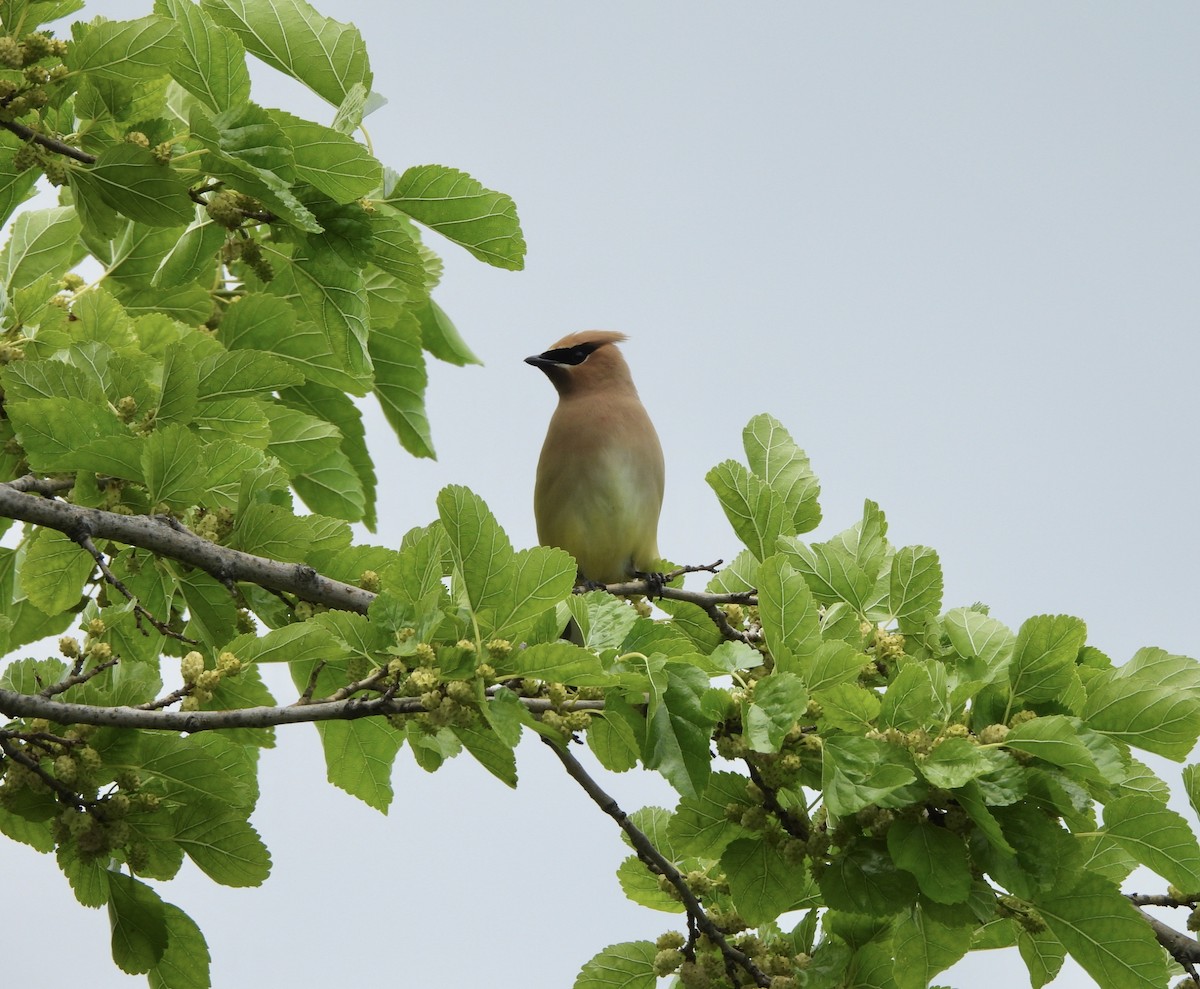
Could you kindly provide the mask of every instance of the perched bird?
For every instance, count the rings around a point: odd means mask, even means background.
[[[626,363],[615,343],[628,339],[622,333],[592,330],[568,335],[541,354],[526,358],[526,362],[543,370],[560,396],[546,435],[537,470],[534,505],[539,542],[566,550],[576,558],[580,579],[597,583],[620,582],[653,569],[658,561],[657,530],[664,489],[664,462],[659,438],[639,398]]]

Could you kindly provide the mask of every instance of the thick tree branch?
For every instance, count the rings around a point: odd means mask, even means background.
[[[1138,907],[1139,912],[1149,924],[1161,946],[1187,971],[1193,982],[1200,987],[1200,978],[1197,973],[1196,966],[1200,961],[1200,943],[1187,935],[1172,928],[1158,920]]]
[[[194,733],[203,731],[238,728],[263,728],[289,724],[358,719],[368,717],[422,713],[424,709],[420,698],[383,696],[313,701],[284,706],[264,706],[224,711],[183,712],[129,707],[106,707],[62,702],[0,688],[0,713],[7,717],[41,718],[59,724],[85,724],[99,726]],[[520,698],[521,703],[531,712],[540,713],[554,708],[553,702],[545,698]],[[577,709],[603,709],[603,700],[575,700],[572,706]]]
[[[724,934],[709,917],[684,878],[669,860],[657,849],[644,832],[637,828],[613,798],[602,789],[564,745],[556,744],[543,736],[543,740],[561,761],[568,774],[577,782],[604,813],[611,817],[626,834],[641,859],[670,882],[677,890],[688,914],[689,923],[699,929],[722,953],[728,962],[739,967],[753,978],[756,986],[769,987],[771,980],[746,954],[729,943]]]
[[[131,516],[84,507],[23,492],[19,486],[23,480],[0,485],[0,515],[58,530],[78,541],[85,537],[109,539],[139,548],[204,570],[230,587],[234,581],[247,581],[271,590],[289,592],[305,600],[337,609],[365,613],[375,595],[358,587],[324,577],[307,565],[282,563],[220,546],[190,532],[174,520],[164,516]]]

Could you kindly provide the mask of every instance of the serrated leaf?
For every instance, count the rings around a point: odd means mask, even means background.
[[[1161,685],[1144,683],[1137,677],[1120,677],[1106,671],[1090,681],[1088,696],[1083,709],[1083,719],[1089,727],[1112,738],[1178,761],[1186,759],[1200,736],[1200,703],[1188,692]]]
[[[658,980],[652,963],[658,950],[655,944],[649,941],[638,941],[611,945],[598,953],[583,966],[573,985],[573,989],[655,989]]]
[[[937,552],[927,547],[913,546],[900,548],[893,558],[890,576],[889,610],[896,617],[901,633],[912,634],[922,630],[927,616],[935,616],[940,612],[943,588],[943,576]]]
[[[586,734],[587,744],[602,766],[612,772],[624,772],[634,768],[637,764],[641,749],[639,740],[631,725],[625,719],[606,712],[592,718],[589,723]]]
[[[511,607],[498,609],[490,635],[516,642],[524,639],[544,612],[571,594],[576,575],[576,565],[570,554],[553,547],[534,547],[514,554],[515,570],[511,598]]]
[[[323,16],[304,0],[272,0],[268,4],[251,0],[202,0],[201,8],[218,23],[235,31],[250,52],[268,64],[301,82],[335,107],[340,105],[357,83],[369,90],[372,80],[365,43],[357,28]]]
[[[1099,985],[1161,989],[1167,978],[1163,953],[1150,927],[1132,904],[1109,882],[1098,876],[1084,873],[1078,882],[1070,889],[1054,888],[1037,899],[1035,904],[1051,931],[1066,948],[1069,953]]]
[[[515,205],[509,196],[489,190],[465,172],[442,165],[428,165],[409,168],[388,192],[386,200],[389,204],[465,248],[477,258],[495,266],[512,270],[523,269],[526,246],[520,228]]]
[[[262,636],[250,634],[240,636],[232,641],[225,647],[245,663],[324,661],[329,662],[347,658],[351,651],[343,644],[324,626],[309,622],[301,622],[275,629]]]
[[[10,295],[17,289],[31,285],[45,274],[60,276],[73,264],[79,249],[80,222],[74,209],[67,207],[22,211],[13,222],[10,236],[0,255],[0,278],[6,294]]]
[[[197,396],[202,401],[256,396],[303,383],[303,375],[280,358],[265,352],[250,350],[239,350],[231,352],[218,352],[202,358],[197,366]]]
[[[764,480],[779,494],[790,514],[792,532],[802,534],[812,530],[821,521],[821,510],[817,500],[820,492],[820,485],[811,469],[808,457],[794,442],[788,432],[776,418],[766,414],[761,414],[751,419],[743,432],[743,441],[751,471]]]
[[[1171,654],[1162,649],[1154,647],[1145,647],[1138,650],[1128,662],[1115,669],[1115,675],[1120,678],[1133,678],[1138,681],[1183,691],[1200,700],[1200,662],[1187,656]]]
[[[306,182],[339,204],[351,203],[371,193],[382,182],[382,167],[365,147],[344,133],[311,121],[304,120],[282,111],[275,111],[272,116],[280,124],[292,147],[294,172],[298,180]]]
[[[826,687],[812,694],[821,707],[821,719],[826,726],[852,732],[863,732],[872,728],[875,720],[879,715],[881,704],[879,697],[874,691],[854,684],[842,683]]]
[[[382,813],[386,814],[394,796],[391,780],[393,765],[404,739],[404,734],[384,720],[376,718],[364,718],[352,721],[328,721],[317,724],[326,761],[327,777],[329,782]]]
[[[716,494],[723,510],[738,537],[758,560],[764,560],[773,553],[780,536],[791,532],[792,524],[782,497],[764,481],[735,460],[727,460],[711,469],[706,475],[705,480]]]
[[[1004,773],[1015,765],[1012,755],[974,744],[965,738],[946,738],[925,757],[917,762],[917,766],[922,775],[934,786],[946,789],[956,789],[991,773]]]
[[[183,809],[176,819],[176,840],[188,856],[209,877],[222,885],[234,887],[251,887],[261,885],[269,875],[271,864],[270,856],[256,830],[236,811],[219,809],[205,803],[193,803]]]
[[[195,206],[189,197],[186,179],[170,166],[160,163],[149,149],[130,143],[121,143],[110,146],[101,152],[85,174],[92,187],[108,206],[135,221],[151,226],[171,227],[185,225],[194,218]]]
[[[475,612],[503,610],[512,603],[512,586],[516,568],[515,556],[510,542],[483,500],[465,487],[452,485],[442,489],[437,498],[439,514],[452,556],[467,599]]]
[[[205,939],[194,921],[175,905],[164,903],[168,937],[167,949],[148,974],[149,989],[210,989],[210,957]]]
[[[409,306],[410,311],[416,316],[421,328],[422,346],[436,358],[456,366],[465,366],[469,364],[482,364],[482,362],[467,345],[446,313],[433,299],[428,299],[422,304]]]
[[[778,671],[757,681],[752,701],[743,706],[743,735],[753,751],[768,753],[778,752],[789,731],[805,713],[808,697],[803,681],[796,674]]]
[[[1131,795],[1107,802],[1104,812],[1105,829],[1108,835],[1117,840],[1128,853],[1181,890],[1192,891],[1200,890],[1200,847],[1191,829],[1181,816],[1152,797],[1139,795]]]
[[[294,359],[309,378],[357,395],[365,394],[372,381],[372,366],[367,347],[370,331],[368,306],[361,274],[339,264],[299,258],[293,261],[271,253],[278,273],[270,285],[271,293],[286,300],[295,310],[297,325],[287,341],[267,339],[252,345]]]
[[[26,547],[20,570],[21,586],[29,602],[47,615],[55,615],[79,603],[85,582],[91,574],[95,565],[93,558],[68,536],[56,530],[38,527],[32,534]]]
[[[181,48],[168,67],[173,78],[190,93],[198,98],[215,112],[244,103],[250,99],[250,82],[244,47],[234,32],[216,24],[191,0],[156,0],[155,10],[176,22]]]
[[[180,44],[177,31],[171,20],[152,14],[135,20],[115,21],[97,20],[88,25],[83,37],[70,46],[65,62],[71,70],[123,81],[133,78],[146,78],[166,73],[180,55]]]
[[[111,941],[113,960],[121,970],[129,974],[141,974],[149,971],[160,962],[167,948],[168,930],[164,903],[150,887],[129,876],[113,870],[107,870],[109,896],[108,913],[112,931]]]
[[[201,461],[201,444],[194,434],[183,425],[173,424],[152,432],[142,445],[141,464],[144,478],[152,504],[164,503],[173,508],[181,509],[195,504],[204,493],[204,473],[197,469]]]
[[[959,835],[923,821],[901,818],[893,823],[887,834],[887,846],[897,866],[913,875],[924,895],[938,903],[955,904],[965,902],[971,890],[972,875],[968,864],[966,846]]]
[[[623,892],[628,899],[644,907],[669,913],[681,913],[685,908],[681,902],[660,888],[657,875],[651,872],[637,856],[633,855],[624,859],[616,871],[617,878]]]
[[[846,602],[858,613],[865,612],[872,599],[876,584],[875,580],[856,563],[854,553],[843,545],[831,542],[824,543],[784,545],[789,561],[797,571],[803,575],[815,598],[822,604],[829,605]]]
[[[1009,678],[1013,694],[1033,704],[1058,700],[1067,689],[1073,677],[1076,658],[1086,639],[1086,627],[1082,621],[1071,616],[1062,615],[1054,616],[1043,615],[1027,619],[1018,632],[1009,669]]]
[[[760,617],[765,638],[776,667],[779,671],[801,673],[805,672],[821,642],[819,617],[816,603],[803,577],[797,573],[782,555],[776,554],[765,559],[759,568],[757,581]]]
[[[812,895],[811,881],[804,861],[790,863],[777,848],[760,837],[736,839],[725,848],[720,861],[729,885],[731,898],[739,914],[751,925],[773,920],[781,914],[802,904]]]
[[[914,905],[911,909],[898,917],[893,927],[891,948],[894,959],[892,972],[896,989],[925,989],[932,984],[932,978],[961,959],[972,948],[972,932],[969,926],[949,926],[936,922],[921,905]]]
[[[939,665],[928,665],[917,662],[911,662],[902,666],[889,685],[883,697],[879,715],[880,729],[892,728],[908,731],[931,727],[944,721],[948,714],[944,668]]]
[[[1057,977],[1066,955],[1066,950],[1060,941],[1048,930],[1033,932],[1020,928],[1017,934],[1018,947],[1029,972],[1032,989],[1040,989]]]
[[[425,390],[428,379],[421,347],[419,327],[411,313],[401,310],[392,323],[375,329],[370,338],[369,348],[371,360],[375,370],[374,392],[388,421],[405,448],[416,457],[435,457],[425,406]]]
[[[826,739],[822,749],[822,787],[829,812],[840,817],[855,813],[870,804],[883,802],[888,795],[915,781],[918,777],[909,756],[882,741],[863,737],[838,735]]]
[[[1009,732],[1004,741],[1006,747],[1027,753],[1061,768],[1071,776],[1082,781],[1107,782],[1089,749],[1079,737],[1076,727],[1078,720],[1059,715],[1034,718],[1020,724]]]
[[[496,733],[482,726],[454,726],[452,730],[469,753],[494,776],[511,788],[516,788],[518,778],[515,755],[512,747],[498,737]]]
[[[706,859],[718,859],[730,842],[737,839],[754,837],[754,833],[736,821],[729,821],[725,808],[732,803],[750,805],[747,798],[747,778],[733,772],[713,772],[703,792],[695,796],[685,796],[681,798],[676,812],[669,821],[668,832],[675,847],[684,855],[692,855]]]
[[[911,905],[917,894],[917,884],[911,875],[896,868],[882,841],[859,840],[836,856],[827,868],[823,870],[818,880],[826,905],[837,910],[881,916],[897,913]]]
[[[816,652],[806,678],[810,690],[814,692],[825,689],[838,684],[855,682],[870,661],[868,657],[845,642],[839,641],[827,641],[821,643]]]
[[[654,678],[647,715],[647,730],[642,760],[648,769],[657,769],[684,797],[704,791],[711,769],[709,745],[713,722],[703,709],[701,699],[708,686],[707,677],[698,669],[680,664],[668,664],[663,672]]]

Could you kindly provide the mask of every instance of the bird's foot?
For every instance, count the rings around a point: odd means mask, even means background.
[[[605,583],[596,581],[586,578],[582,578],[576,582],[574,589],[574,593],[578,594],[601,590],[605,590],[607,586]]]
[[[645,572],[635,571],[634,576],[638,579],[644,580],[647,585],[647,597],[652,598],[657,597],[661,598],[663,589],[667,582],[666,575],[661,572]]]

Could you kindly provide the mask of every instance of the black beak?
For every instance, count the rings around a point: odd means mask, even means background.
[[[548,359],[543,355],[536,355],[525,358],[525,363],[544,370],[548,368],[557,366],[558,362]]]

